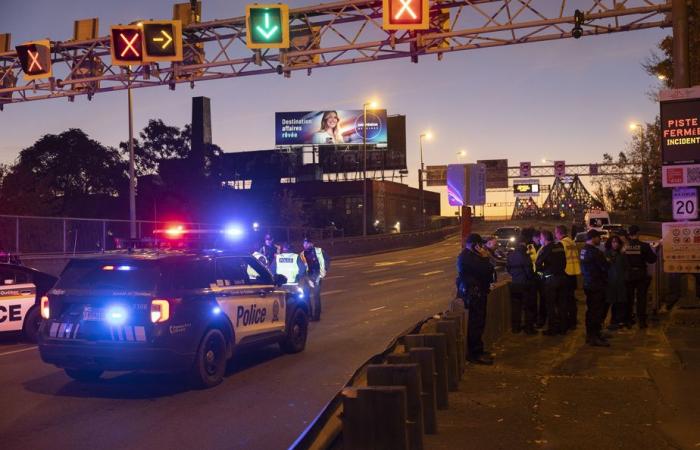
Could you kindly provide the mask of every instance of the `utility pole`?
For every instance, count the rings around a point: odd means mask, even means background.
[[[136,221],[136,190],[135,167],[135,157],[133,141],[133,108],[131,84],[131,71],[128,65],[126,71],[128,79],[128,85],[127,89],[128,95],[128,115],[129,163],[129,202],[130,224],[130,238],[134,240],[137,236]]]
[[[689,58],[689,44],[688,15],[687,4],[686,0],[672,0],[672,17],[673,39],[672,59],[673,61],[673,87],[677,89],[690,87]]]
[[[363,208],[362,206],[363,212],[362,218],[363,222],[362,225],[363,237],[367,235],[367,176],[366,172],[367,160],[367,129],[366,125],[367,121],[367,109],[368,103],[364,103],[363,106]]]

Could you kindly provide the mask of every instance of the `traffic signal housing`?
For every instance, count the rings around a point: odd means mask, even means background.
[[[143,63],[143,31],[141,26],[137,25],[119,25],[117,26],[112,26],[110,30],[110,51],[113,64],[122,66],[137,65]]]
[[[572,30],[572,35],[575,39],[579,39],[583,34],[583,30],[582,26],[585,20],[585,13],[577,9],[576,8],[574,15],[574,26]]]
[[[289,17],[289,9],[288,5],[282,4],[248,4],[246,7],[246,20],[247,36],[246,43],[248,48],[253,49],[279,48],[284,49],[288,48],[290,44]]]
[[[383,28],[386,30],[425,30],[430,28],[429,0],[383,0]]]
[[[15,47],[24,75],[25,80],[29,81],[39,79],[52,77],[52,66],[49,40],[38,40],[22,44]]]
[[[148,21],[142,23],[143,35],[143,62],[149,62],[174,61],[182,61],[183,57],[182,25],[179,20],[171,20],[169,21]]]

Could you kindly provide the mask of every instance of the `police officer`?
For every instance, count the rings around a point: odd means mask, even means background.
[[[565,324],[568,329],[576,329],[578,319],[577,308],[577,301],[575,296],[578,280],[578,275],[581,275],[581,269],[579,259],[579,252],[577,247],[573,240],[567,235],[567,227],[564,225],[559,225],[555,227],[555,236],[557,241],[561,243],[565,250],[566,258],[565,278],[566,278],[565,292],[566,296],[565,315]]]
[[[299,254],[292,252],[289,244],[285,242],[282,244],[281,253],[276,254],[272,264],[271,269],[274,274],[279,274],[284,275],[287,279],[287,284],[298,284],[300,276],[305,271],[305,267],[301,259]]]
[[[325,253],[321,248],[315,247],[311,238],[307,236],[303,242],[304,249],[299,255],[304,267],[305,280],[309,287],[310,294],[311,320],[319,321],[321,312],[321,289],[322,279],[325,277],[330,265],[330,261]]]
[[[488,258],[482,255],[483,240],[479,234],[470,234],[467,238],[465,247],[457,259],[457,264],[459,291],[467,309],[469,308],[467,337],[468,351],[467,359],[471,362],[477,364],[492,365],[493,361],[491,355],[485,352],[482,337],[485,328],[487,299],[491,284],[495,279],[495,270]]]
[[[537,292],[536,289],[536,276],[533,267],[532,261],[528,253],[526,243],[532,238],[524,229],[515,248],[515,249],[508,254],[506,268],[511,277],[512,281],[510,290],[511,296],[511,327],[513,333],[519,333],[522,329],[527,335],[532,335],[536,334],[535,328]],[[523,325],[523,314],[524,316],[524,328]]]
[[[607,283],[608,263],[603,253],[599,248],[600,244],[600,232],[594,229],[587,231],[587,241],[580,253],[581,267],[583,275],[587,306],[586,315],[586,341],[590,346],[606,347],[610,345],[601,334],[602,324],[607,314],[607,304],[605,300],[605,295]]]
[[[627,292],[628,296],[627,313],[627,324],[630,326],[634,324],[633,314],[636,306],[636,313],[639,324],[639,328],[643,329],[647,327],[647,295],[651,279],[647,272],[647,265],[656,263],[657,257],[649,244],[639,240],[639,227],[635,225],[631,225],[628,230],[629,238],[628,242],[624,249],[628,264],[628,268]]]
[[[542,334],[552,336],[559,334],[566,334],[567,329],[564,314],[566,302],[566,255],[564,247],[560,243],[554,242],[554,237],[551,231],[544,230],[540,233],[542,246],[539,252],[536,262],[536,271],[541,274],[543,282],[543,289],[546,301],[546,306],[548,322],[547,328]]]
[[[274,241],[272,236],[268,232],[264,238],[264,242],[262,246],[258,252],[263,255],[267,261],[269,266],[275,259],[275,255],[279,252],[275,244],[274,246]]]

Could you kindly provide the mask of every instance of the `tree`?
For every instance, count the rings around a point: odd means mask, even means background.
[[[140,139],[134,138],[135,163],[137,176],[157,174],[159,167],[160,159],[181,158],[186,156],[190,153],[191,127],[188,123],[183,129],[173,126],[166,125],[161,119],[150,119],[148,124],[139,134]],[[129,154],[128,142],[123,142],[118,145],[128,160]]]
[[[15,163],[4,178],[0,192],[2,210],[7,213],[41,215],[119,216],[120,194],[127,189],[126,166],[116,149],[104,146],[98,142],[91,139],[80,129],[71,129],[58,135],[46,134],[31,146],[21,151]]]
[[[689,56],[690,86],[700,84],[700,59],[696,56],[700,54],[700,0],[687,0],[688,6]],[[666,36],[658,45],[659,53],[653,53],[643,64],[645,71],[649,74],[656,77],[661,76],[666,87],[673,87],[673,36]]]

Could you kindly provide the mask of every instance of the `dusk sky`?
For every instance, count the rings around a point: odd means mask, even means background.
[[[406,114],[407,124],[409,183],[415,184],[418,161],[418,135],[430,128],[436,137],[424,146],[426,165],[459,162],[455,152],[467,149],[468,159],[508,158],[511,166],[523,160],[538,163],[543,157],[575,163],[599,162],[605,152],[617,154],[630,140],[629,121],[652,121],[659,109],[646,95],[658,86],[658,81],[645,73],[641,65],[670,30],[653,29],[600,36],[446,54],[440,63],[431,55],[414,64],[407,59],[360,64],[315,70],[311,76],[296,71],[289,80],[275,74],[204,82],[192,89],[180,84],[174,92],[165,87],[134,90],[136,131],[142,129],[150,118],[161,118],[168,124],[181,126],[190,121],[191,96],[209,96],[212,100],[213,141],[226,151],[265,149],[274,147],[274,111],[341,109],[360,109],[365,100],[376,97],[389,114]],[[82,128],[92,137],[111,147],[127,139],[127,91],[97,94],[90,103],[84,96],[71,103],[62,99],[7,105],[0,115],[0,162],[11,163],[20,151],[45,133],[59,133],[69,128]],[[100,35],[106,35],[110,24],[131,22],[136,19],[171,19],[172,1],[148,0],[93,1],[87,0],[2,0],[0,32],[11,32],[13,46],[27,40],[49,37],[54,40],[71,39],[74,19],[100,17]],[[246,1],[204,0],[203,20],[243,16]],[[315,1],[288,1],[290,8],[319,3]]]

